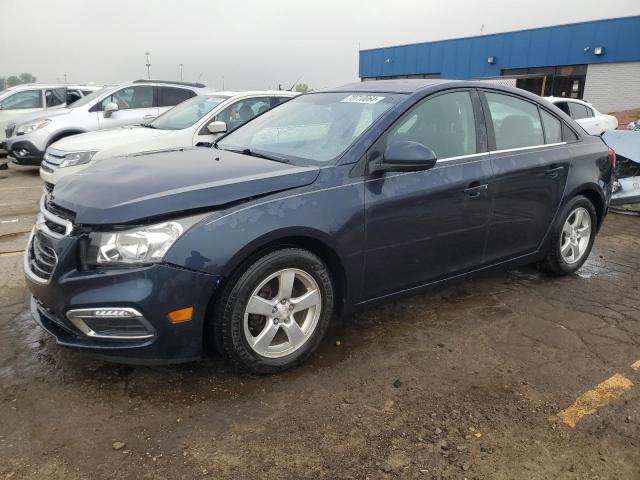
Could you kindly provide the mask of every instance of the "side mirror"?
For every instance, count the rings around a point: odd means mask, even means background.
[[[119,110],[119,108],[117,104],[113,102],[112,102],[105,104],[104,111],[104,116],[105,118],[109,118],[112,114],[114,112]]]
[[[402,172],[417,171],[421,171],[430,169],[436,164],[437,158],[435,152],[428,147],[418,142],[408,141],[396,141],[387,145],[382,160],[372,164],[370,169],[372,173],[382,171],[398,171]]]
[[[223,133],[227,132],[227,126],[226,122],[222,121],[212,121],[214,122],[210,122],[207,126],[208,131],[212,134],[216,134]]]

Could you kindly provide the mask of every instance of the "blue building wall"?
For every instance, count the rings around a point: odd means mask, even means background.
[[[459,79],[500,76],[501,69],[636,61],[640,61],[640,16],[602,20],[456,39],[381,48],[360,51],[359,64],[360,78],[369,77],[438,73],[442,78]],[[594,47],[604,47],[604,55],[598,56],[593,53]],[[495,64],[489,64],[487,59],[491,56],[495,57]]]

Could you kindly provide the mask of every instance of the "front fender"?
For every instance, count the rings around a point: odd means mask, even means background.
[[[173,246],[164,258],[166,262],[201,272],[227,277],[249,256],[271,243],[296,237],[308,238],[322,243],[338,255],[351,286],[358,284],[362,265],[362,249],[364,242],[364,184],[362,179],[349,179],[347,166],[345,175],[338,175],[324,171],[319,180],[310,187],[286,192],[239,205],[231,209],[217,211],[184,234]]]

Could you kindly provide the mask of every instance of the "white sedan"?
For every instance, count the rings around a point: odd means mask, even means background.
[[[40,168],[40,175],[47,189],[51,189],[62,177],[77,173],[91,166],[101,159],[138,153],[192,146],[208,146],[224,133],[231,131],[258,115],[288,100],[298,94],[290,91],[252,91],[250,92],[218,92],[197,96],[183,102],[164,113],[146,125],[122,127],[109,130],[103,130],[66,137],[51,145],[46,152]]]
[[[586,132],[592,135],[600,135],[606,131],[615,130],[618,126],[618,122],[617,118],[611,115],[603,114],[590,104],[580,100],[570,98],[558,97],[546,97],[546,99],[562,110],[584,128]]]

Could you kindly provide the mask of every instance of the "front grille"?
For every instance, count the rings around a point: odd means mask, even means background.
[[[29,250],[29,265],[31,270],[35,275],[44,280],[50,280],[57,263],[57,256],[51,243],[52,239],[47,236],[40,230],[36,230],[33,237]]]
[[[44,156],[44,160],[50,164],[56,166],[60,165],[64,159],[66,153],[62,151],[57,150],[50,148],[48,148]]]
[[[50,195],[47,195],[44,204],[44,208],[53,215],[69,222],[73,222],[75,218],[75,214],[71,211],[57,205],[52,201]]]
[[[54,184],[47,182],[45,182],[44,185],[44,189],[47,194],[51,194],[54,188]]]
[[[12,136],[15,129],[16,125],[15,123],[8,123],[5,129],[5,134],[6,138],[10,138]]]
[[[24,261],[25,274],[33,281],[39,283],[48,283],[54,273],[58,260],[56,251],[58,243],[66,236],[70,235],[73,229],[73,225],[71,221],[56,214],[47,195],[43,195],[40,204],[40,212],[37,217],[36,224],[28,246]],[[62,209],[67,216],[73,216],[72,212]]]

